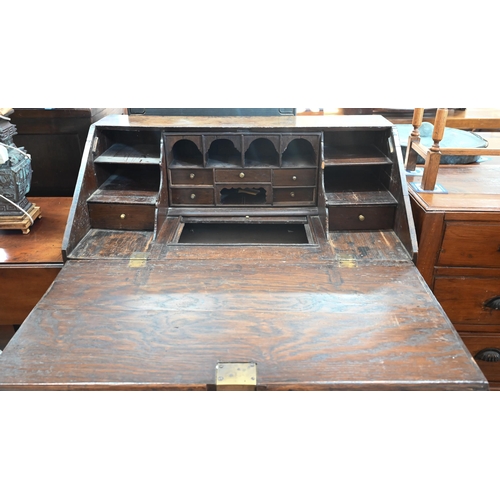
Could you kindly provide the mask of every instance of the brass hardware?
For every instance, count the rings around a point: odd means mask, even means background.
[[[296,176],[292,176],[292,180],[295,181],[297,180],[297,177]]]
[[[245,173],[241,172],[239,175],[240,178],[244,178],[245,177]]]
[[[291,192],[290,195],[291,197],[295,197],[295,193],[293,192]]]
[[[148,252],[132,252],[129,260],[129,264],[128,267],[133,268],[145,267],[149,256]]]
[[[250,391],[255,390],[257,383],[257,364],[254,362],[219,362],[216,366],[216,384],[217,390],[229,390]]]
[[[123,214],[123,212],[120,216],[121,219],[125,219],[126,218],[126,214]]]
[[[358,216],[360,217],[358,217],[361,222],[363,222],[365,220],[365,216],[361,215]]]
[[[196,198],[196,194],[192,193],[194,194],[191,194],[190,198],[191,196],[191,199],[195,199]]]
[[[195,174],[194,173],[190,173],[189,177],[191,178],[189,179],[194,179],[195,178]]]

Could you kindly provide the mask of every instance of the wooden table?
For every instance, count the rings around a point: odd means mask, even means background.
[[[0,230],[0,281],[2,285],[0,289],[0,324],[5,326],[20,325],[26,318],[36,304],[47,290],[63,266],[63,262],[61,248],[63,235],[72,198],[41,198],[27,196],[30,201],[41,207],[42,213],[42,218],[36,220],[29,234],[23,235],[20,231],[10,230]]]

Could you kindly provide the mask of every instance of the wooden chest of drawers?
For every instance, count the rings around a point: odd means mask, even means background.
[[[417,266],[482,370],[487,376],[492,388],[500,390],[500,164],[490,161],[478,165],[441,167],[437,181],[448,192],[443,194],[417,192],[410,186],[410,191],[420,248]]]

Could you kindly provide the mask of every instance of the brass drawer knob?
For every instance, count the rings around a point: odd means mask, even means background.
[[[120,216],[121,219],[125,219],[126,218],[126,214],[123,214],[123,212]]]
[[[363,215],[359,215],[359,217],[358,217],[361,222],[363,222],[365,220],[365,216]]]
[[[240,178],[244,178],[245,177],[245,173],[241,172],[239,175]]]
[[[190,173],[189,177],[191,178],[189,179],[194,179],[195,178],[195,174],[194,173]]]
[[[292,198],[295,197],[295,193],[294,192],[290,192],[290,195]]]
[[[295,176],[292,176],[292,180],[295,181],[297,180],[297,176],[293,175]]]
[[[195,195],[194,193],[190,195],[191,200],[192,199],[195,199],[196,197],[196,193]]]

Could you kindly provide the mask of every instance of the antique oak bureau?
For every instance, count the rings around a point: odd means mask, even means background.
[[[162,389],[189,390],[244,389],[264,390],[399,389],[488,389],[488,383],[414,265],[417,247],[397,134],[391,123],[379,116],[295,117],[155,117],[109,116],[90,128],[63,244],[64,265],[57,278],[0,356],[0,389]]]

